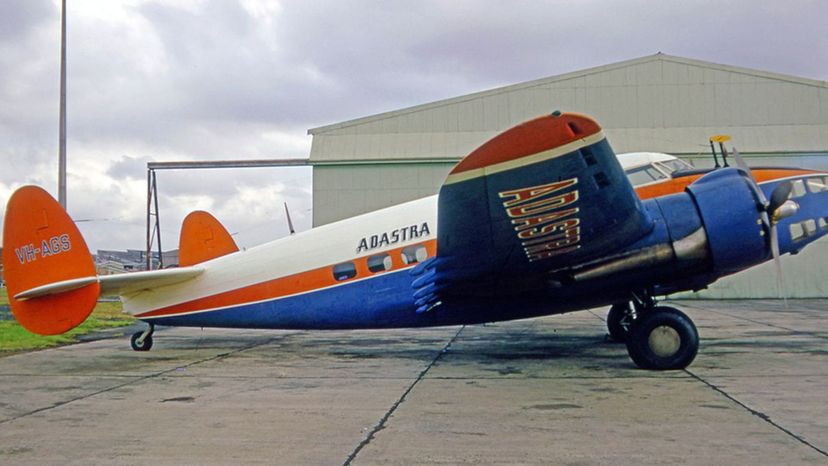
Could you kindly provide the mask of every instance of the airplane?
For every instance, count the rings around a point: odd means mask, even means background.
[[[36,334],[58,334],[75,327],[89,315],[100,294],[119,294],[126,312],[149,324],[147,329],[132,336],[130,345],[139,352],[151,349],[155,325],[271,329],[367,329],[464,325],[536,317],[612,305],[607,320],[611,335],[624,342],[634,364],[642,369],[671,370],[686,368],[698,353],[699,335],[693,321],[680,310],[659,304],[657,298],[679,291],[702,289],[720,278],[799,250],[828,233],[828,173],[802,170],[785,177],[757,182],[736,152],[738,166],[716,168],[676,192],[643,199],[637,195],[598,123],[587,115],[557,111],[509,128],[470,153],[451,170],[437,195],[336,222],[240,251],[226,229],[206,211],[187,216],[181,230],[179,268],[98,277],[86,243],[70,217],[44,189],[26,185],[11,195],[5,216],[3,250],[10,307],[19,324]]]

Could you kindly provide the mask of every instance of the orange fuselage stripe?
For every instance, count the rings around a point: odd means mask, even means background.
[[[369,277],[413,267],[417,264],[403,264],[401,250],[412,245],[401,247],[384,251],[380,251],[353,260],[356,270],[356,275],[346,280],[339,281],[335,279],[331,265],[279,278],[175,305],[140,314],[135,317],[142,318],[159,317],[222,308],[263,301],[315,291]],[[370,272],[367,263],[368,258],[379,254],[388,254],[392,260],[392,268],[384,272]],[[429,257],[436,255],[437,240],[433,239],[418,244],[425,246]]]

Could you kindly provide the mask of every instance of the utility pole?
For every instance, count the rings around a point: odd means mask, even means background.
[[[60,86],[59,149],[58,197],[59,203],[65,210],[67,206],[66,181],[66,0],[62,0],[61,23],[61,41]]]

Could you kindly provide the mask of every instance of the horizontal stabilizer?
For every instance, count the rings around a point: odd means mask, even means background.
[[[21,301],[72,291],[98,282],[97,277],[85,277],[83,278],[71,279],[60,282],[52,283],[33,288],[14,295],[14,298]]]
[[[194,278],[203,273],[205,269],[198,267],[183,267],[167,269],[102,276],[98,276],[102,294],[110,294],[127,295],[141,291],[184,282]]]
[[[100,284],[101,294],[111,294],[126,295],[145,290],[185,282],[203,273],[203,269],[196,267],[179,268],[140,272],[79,278],[52,283],[33,288],[14,295],[15,299],[22,301],[69,292],[93,284]]]

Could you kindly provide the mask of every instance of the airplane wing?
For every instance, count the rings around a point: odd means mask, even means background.
[[[439,300],[440,292],[450,289],[455,292],[464,286],[495,286],[499,279],[520,276],[542,276],[538,272],[552,272],[583,264],[628,246],[651,231],[654,225],[634,191],[598,124],[588,116],[557,112],[527,122],[498,135],[464,158],[450,173],[440,191],[438,202],[438,249],[436,257],[422,264],[413,273],[420,276],[415,283],[415,297],[422,313]]]

